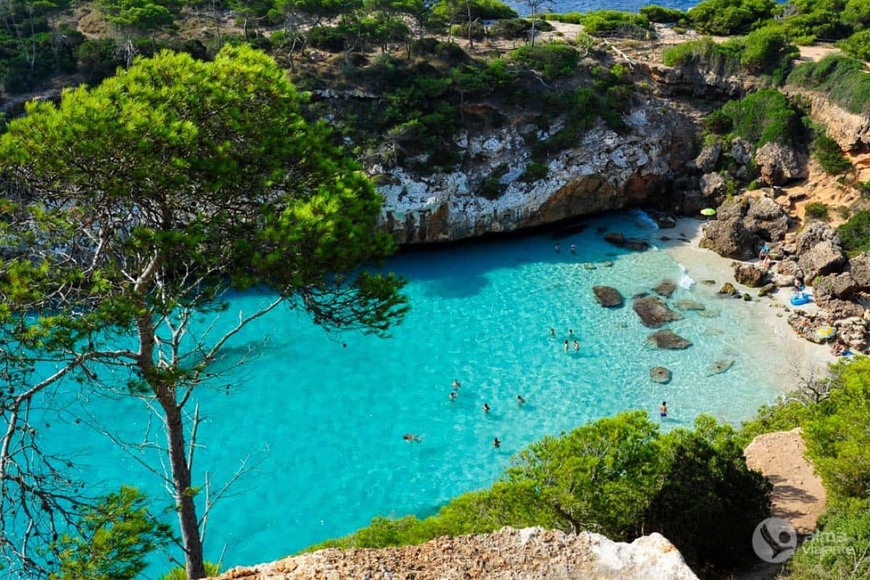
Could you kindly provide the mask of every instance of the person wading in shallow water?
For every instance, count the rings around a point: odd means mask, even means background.
[[[668,410],[666,401],[663,401],[660,407],[660,414],[661,418],[666,418],[668,414]]]

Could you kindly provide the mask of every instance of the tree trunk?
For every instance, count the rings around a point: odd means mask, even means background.
[[[202,543],[199,530],[193,491],[191,487],[191,475],[185,452],[186,448],[183,423],[180,411],[173,400],[160,401],[166,415],[167,434],[168,438],[170,462],[176,506],[178,513],[183,545],[186,556],[186,570],[187,578],[192,580],[206,577],[203,558]]]

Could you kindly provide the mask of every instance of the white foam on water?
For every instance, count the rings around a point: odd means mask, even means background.
[[[681,277],[679,281],[679,287],[686,289],[691,289],[695,285],[696,281],[689,275],[688,270],[684,265],[678,264],[679,267],[682,273]]]

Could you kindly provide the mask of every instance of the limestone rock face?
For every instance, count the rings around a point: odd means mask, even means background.
[[[769,197],[736,199],[725,203],[717,210],[717,219],[707,224],[700,245],[712,250],[725,257],[741,260],[748,260],[755,256],[758,248],[764,242],[776,242],[783,239],[789,226],[789,217],[783,208]]]
[[[624,115],[625,130],[618,133],[601,124],[578,137],[577,142],[549,159],[546,176],[529,184],[520,179],[531,161],[527,135],[533,132],[539,141],[546,141],[562,128],[556,120],[549,132],[543,132],[533,123],[516,119],[497,128],[469,129],[457,138],[456,147],[468,161],[452,170],[424,173],[405,167],[372,162],[364,169],[380,183],[377,187],[385,200],[379,224],[400,244],[427,243],[456,240],[494,232],[504,232],[546,224],[570,218],[637,206],[649,200],[659,202],[668,189],[675,171],[687,163],[692,148],[687,146],[697,132],[691,117],[654,101]],[[496,196],[480,194],[481,183],[498,174],[501,187]],[[416,159],[417,166],[426,166],[426,159]]]
[[[846,272],[845,273],[825,275],[817,277],[813,282],[813,291],[814,297],[817,301],[832,298],[851,300],[859,288],[858,284],[852,277],[850,273]]]
[[[821,222],[812,222],[797,237],[796,241],[798,260],[798,264],[805,274],[806,280],[811,281],[818,275],[830,273],[836,271],[847,261],[839,236],[833,228]]]
[[[827,99],[824,94],[799,88],[790,85],[783,88],[784,92],[790,95],[800,95],[810,103],[810,115],[813,120],[822,124],[826,127],[826,134],[837,142],[841,149],[848,151],[870,146],[870,117],[852,113]]]
[[[717,140],[714,144],[705,146],[697,157],[693,161],[692,163],[696,169],[705,174],[709,174],[715,172],[718,161],[722,151],[722,146]]]
[[[631,578],[642,580],[697,580],[696,576],[686,564],[678,550],[666,538],[656,533],[641,537],[631,543],[614,542],[599,534],[584,532],[574,535],[538,528],[513,529],[504,528],[494,533],[453,537],[444,536],[421,545],[380,549],[327,549],[257,566],[235,568],[219,576],[218,580],[307,580],[315,578],[332,579],[388,579],[441,580],[445,579],[534,580],[551,580],[555,578],[598,578],[604,580]]]
[[[744,219],[744,224],[747,229],[764,240],[771,242],[783,239],[789,227],[789,217],[783,208],[772,199],[767,196],[751,200]]]
[[[656,296],[643,297],[635,298],[633,302],[633,308],[640,318],[642,323],[649,328],[658,328],[669,322],[683,319],[682,315],[670,309],[665,302]]]
[[[807,156],[792,147],[770,142],[764,145],[756,151],[755,160],[759,170],[761,179],[767,184],[772,186],[783,185],[791,181],[807,178],[808,174]]]

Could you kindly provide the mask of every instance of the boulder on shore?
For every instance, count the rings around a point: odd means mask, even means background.
[[[807,156],[792,146],[772,142],[768,142],[756,151],[755,160],[762,181],[771,186],[783,185],[793,180],[804,179],[808,176]]]
[[[700,247],[710,249],[723,257],[741,260],[748,260],[755,256],[755,249],[760,243],[760,238],[744,227],[742,217],[732,217],[728,219],[712,221],[706,225],[703,236],[699,243]]]
[[[753,264],[741,263],[734,263],[734,276],[736,281],[741,284],[755,288],[763,286],[766,281],[767,275],[766,271],[757,267]]]
[[[652,296],[648,297],[635,298],[633,302],[633,308],[640,318],[644,326],[651,328],[658,328],[669,322],[683,319],[682,315],[670,309],[662,299],[657,296]]]
[[[672,378],[672,372],[665,367],[658,366],[650,369],[650,377],[653,382],[660,384],[666,384],[670,382]]]
[[[601,305],[608,308],[617,308],[623,306],[624,300],[620,292],[615,288],[608,286],[599,285],[593,287],[593,291],[596,301]]]
[[[692,346],[692,342],[680,336],[668,329],[663,329],[651,334],[648,339],[648,343],[660,349],[675,350],[683,350]]]
[[[798,264],[805,274],[805,280],[811,281],[817,276],[838,271],[846,262],[846,256],[843,250],[841,241],[836,231],[828,225],[821,222],[812,222],[796,238],[796,252],[798,256]]]
[[[673,281],[669,280],[664,280],[652,289],[653,291],[661,296],[668,298],[672,296],[676,289],[676,285]]]
[[[729,282],[725,282],[718,291],[717,294],[723,296],[740,297],[740,292]]]

